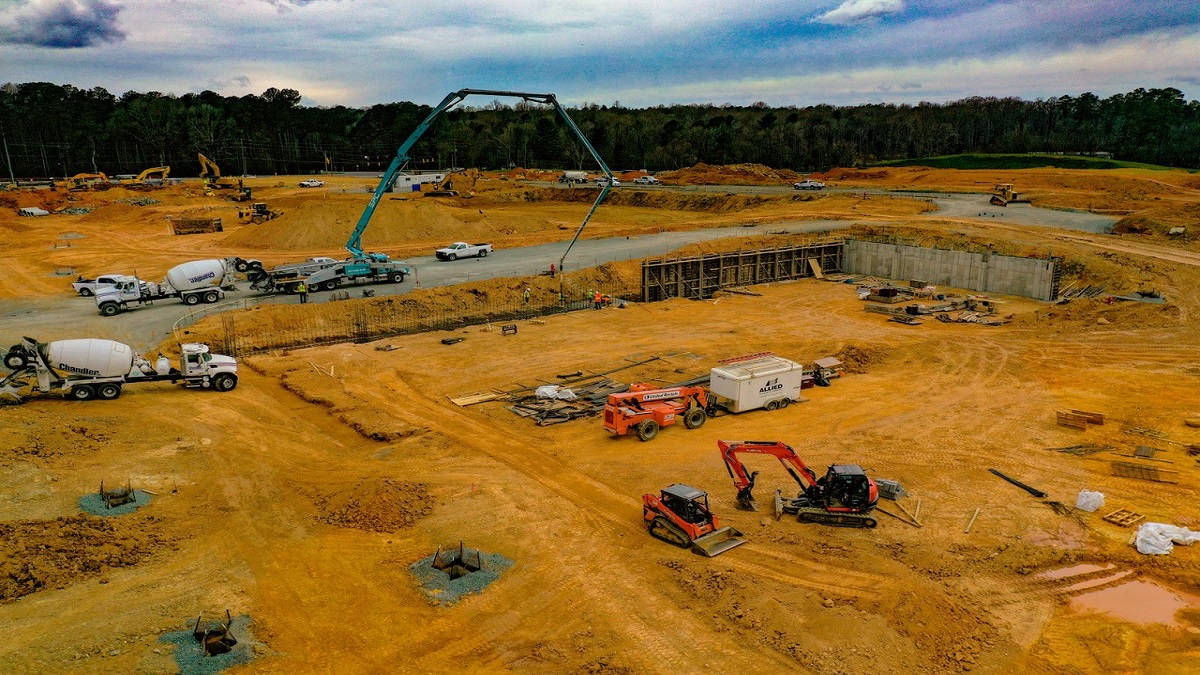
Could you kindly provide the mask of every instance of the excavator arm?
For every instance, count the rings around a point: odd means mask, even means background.
[[[435,107],[400,146],[372,196],[345,246],[353,258],[360,259],[367,257],[363,251],[361,239],[383,195],[395,179],[400,169],[410,158],[409,154],[416,143],[431,126],[438,116],[456,106],[469,95],[516,97],[531,102],[552,105],[574,135],[586,148],[609,178],[613,177],[611,171],[564,109],[558,102],[554,94],[544,94],[490,90],[462,89],[450,93]],[[560,265],[599,205],[608,193],[612,181],[608,180],[560,260]]]
[[[218,165],[210,160],[203,153],[198,153],[198,158],[201,168],[200,178],[205,182],[212,182],[217,180],[222,176]],[[208,177],[211,172],[212,176],[210,180]]]
[[[718,446],[723,460],[738,492],[737,499],[739,508],[746,510],[758,510],[752,492],[758,471],[749,473],[738,457],[741,453],[770,455],[777,458],[803,491],[817,486],[816,476],[796,454],[792,447],[782,442],[754,441],[732,441],[718,440]]]

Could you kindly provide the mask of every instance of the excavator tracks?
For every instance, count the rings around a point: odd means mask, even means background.
[[[847,513],[833,513],[817,508],[804,507],[795,509],[798,521],[804,523],[813,523],[839,527],[868,528],[875,528],[879,522],[871,515]]]
[[[692,544],[690,540],[685,533],[672,523],[661,516],[656,516],[648,525],[648,531],[654,537],[671,544],[684,548],[690,548]]]

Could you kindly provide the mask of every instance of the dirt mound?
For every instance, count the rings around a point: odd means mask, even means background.
[[[135,520],[116,520],[80,515],[50,520],[30,520],[0,523],[0,601],[7,602],[41,590],[65,587],[80,580],[101,576],[111,568],[130,567],[138,564],[163,548],[172,548],[173,540],[155,531],[158,519],[152,516]]]
[[[823,173],[812,174],[814,179],[825,181],[866,181],[887,179],[890,175],[887,169],[863,170],[848,168],[835,168]]]
[[[626,206],[712,213],[738,212],[770,204],[784,204],[795,201],[811,201],[814,195],[761,196],[726,194],[691,194],[670,192],[627,190],[622,189],[610,192],[604,202],[606,206]],[[566,190],[547,188],[535,188],[496,197],[496,201],[555,202],[592,203],[597,195],[591,190]]]
[[[1014,317],[1013,325],[1045,326],[1081,329],[1091,327],[1101,330],[1116,328],[1163,328],[1179,326],[1182,314],[1179,307],[1173,304],[1152,304],[1136,302],[1120,301],[1109,304],[1103,298],[1072,300],[1065,304],[1056,305]]]
[[[94,223],[117,222],[125,224],[139,222],[161,221],[163,215],[148,210],[144,207],[126,203],[112,203],[95,208],[89,213],[80,217],[78,223]]]
[[[846,345],[834,356],[842,362],[842,367],[847,373],[860,374],[868,372],[868,368],[881,363],[885,361],[889,354],[887,349],[880,347],[861,347],[853,345]]]
[[[316,520],[335,526],[374,532],[390,533],[411,525],[418,519],[431,513],[433,509],[426,484],[401,482],[385,478],[364,480],[352,488],[321,497],[315,502],[321,513]]]
[[[673,171],[659,172],[658,177],[662,180],[673,184],[694,185],[775,185],[786,182],[793,182],[800,179],[801,175],[789,169],[775,169],[759,164],[752,163],[716,166],[700,163],[690,167]]]

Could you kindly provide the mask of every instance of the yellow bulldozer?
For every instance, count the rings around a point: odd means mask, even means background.
[[[990,199],[990,204],[1001,206],[1006,206],[1010,203],[1030,203],[1030,198],[1022,198],[1014,189],[1013,184],[997,184],[994,189]]]

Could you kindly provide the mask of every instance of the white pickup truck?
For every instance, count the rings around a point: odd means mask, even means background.
[[[471,244],[463,242],[457,242],[445,248],[436,250],[436,259],[443,260],[453,261],[459,258],[470,257],[476,257],[483,258],[493,251],[492,244],[486,243]]]
[[[131,276],[119,274],[107,274],[98,276],[94,279],[84,279],[81,275],[72,285],[74,291],[81,296],[87,297],[95,295],[98,287],[103,285],[114,286],[122,281],[134,279]]]

